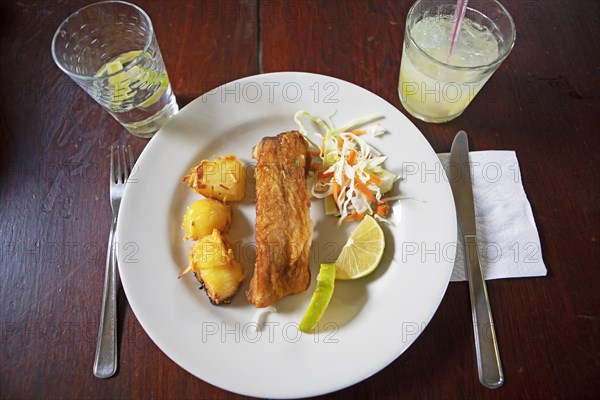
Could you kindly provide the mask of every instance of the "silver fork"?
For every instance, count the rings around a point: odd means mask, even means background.
[[[110,199],[112,211],[112,221],[109,236],[102,308],[95,358],[93,369],[94,375],[99,378],[109,378],[115,374],[117,367],[117,311],[116,302],[117,286],[116,269],[117,265],[115,243],[115,232],[119,209],[125,185],[133,168],[134,160],[132,151],[130,146],[119,146],[115,148],[111,146],[110,173]]]

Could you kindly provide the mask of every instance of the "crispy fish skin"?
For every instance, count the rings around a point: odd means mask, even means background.
[[[258,161],[254,171],[256,182],[256,223],[255,227],[256,253],[255,271],[246,294],[249,302],[259,308],[269,306],[285,296],[302,292],[307,289],[310,283],[309,256],[313,228],[310,216],[310,198],[306,183],[306,174],[310,164],[310,156],[307,142],[298,131],[288,131],[273,137],[264,137],[253,150],[253,156]]]

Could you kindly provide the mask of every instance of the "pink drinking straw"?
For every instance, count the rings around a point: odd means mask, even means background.
[[[452,54],[455,44],[458,40],[461,27],[463,23],[467,7],[468,0],[457,0],[457,3],[455,13],[455,22],[451,42],[447,58],[447,64],[449,59]]]

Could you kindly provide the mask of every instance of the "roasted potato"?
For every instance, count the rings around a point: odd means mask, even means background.
[[[199,165],[191,169],[190,174],[185,176],[183,179],[194,191],[206,197],[226,202],[229,201],[239,201],[244,197],[245,191],[245,182],[243,166],[236,156],[232,155],[227,155],[212,161],[203,159]]]
[[[232,250],[228,244],[217,229],[214,229],[211,235],[206,236],[197,241],[192,248],[190,255],[190,265],[180,276],[193,271],[197,280],[202,284],[211,302],[216,305],[230,302],[232,297],[237,293],[241,284],[245,277],[245,273],[240,264],[236,261]]]
[[[198,240],[207,235],[209,235],[216,229],[224,233],[228,231],[232,216],[231,207],[217,200],[207,198],[192,203],[187,209],[184,215],[182,227],[185,232],[184,240]]]

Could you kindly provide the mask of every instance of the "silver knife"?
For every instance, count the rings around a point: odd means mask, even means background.
[[[455,137],[451,148],[450,159],[449,177],[465,245],[465,257],[469,286],[477,361],[479,380],[483,386],[493,389],[502,386],[504,379],[487,291],[481,268],[476,235],[475,215],[469,156],[468,139],[467,134],[461,130]]]

